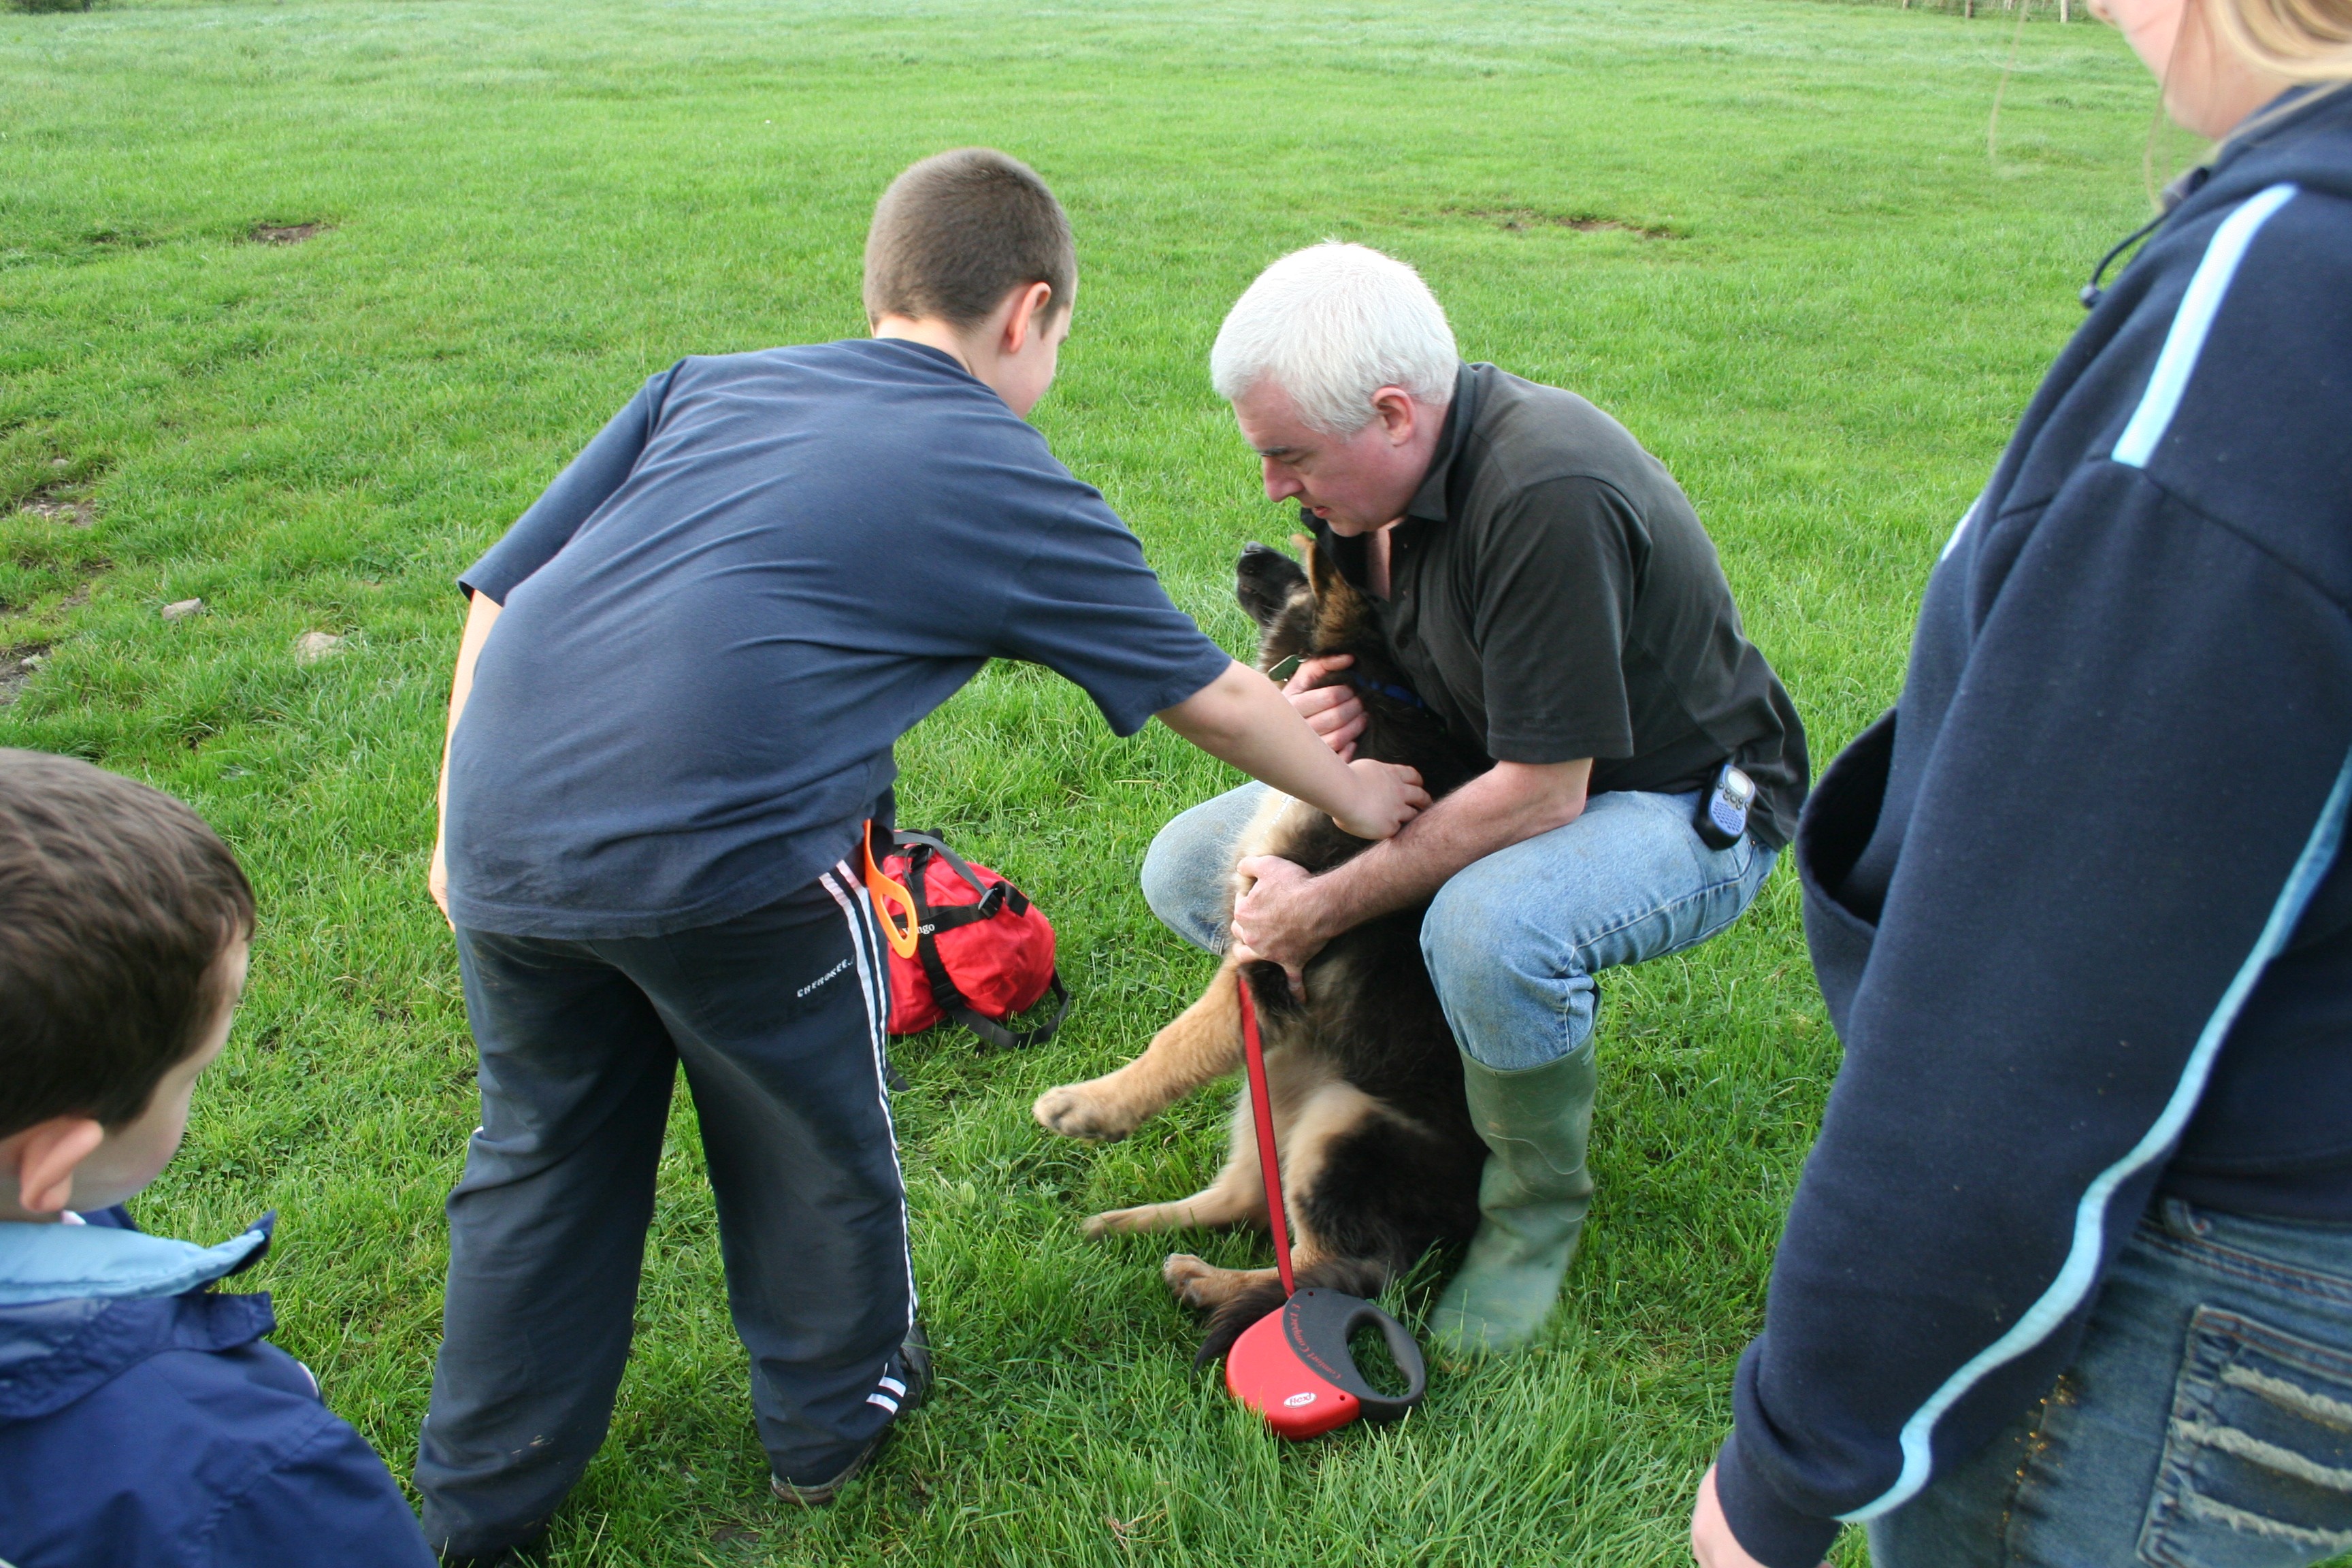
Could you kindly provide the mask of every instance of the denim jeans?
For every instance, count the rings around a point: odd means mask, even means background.
[[[2352,1226],[2268,1221],[2193,1208],[2176,1199],[2158,1199],[2121,1251],[2095,1303],[2081,1348],[2049,1394],[1982,1450],[1935,1481],[1914,1500],[1868,1526],[1874,1568],[2297,1568],[2352,1551]]]
[[[1725,851],[1710,850],[1691,825],[1697,796],[1614,791],[1592,796],[1577,820],[1473,862],[1443,885],[1423,921],[1421,946],[1456,1041],[1476,1060],[1499,1071],[1538,1067],[1584,1048],[1592,1034],[1597,971],[1662,956],[1704,941],[1738,918],[1769,874],[1777,854],[1745,838]],[[1160,831],[1147,855],[1140,880],[1148,904],[1165,924],[1195,945],[1214,952],[1224,947],[1230,864],[1236,842],[1265,798],[1266,785],[1251,784],[1184,812]]]

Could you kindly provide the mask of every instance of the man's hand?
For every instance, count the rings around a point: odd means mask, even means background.
[[[1353,664],[1353,656],[1342,654],[1302,661],[1282,690],[1296,710],[1344,763],[1354,761],[1357,742],[1368,721],[1361,698],[1353,685],[1345,681],[1330,682],[1330,675]]]
[[[1237,901],[1231,924],[1231,953],[1243,963],[1259,959],[1282,964],[1295,995],[1304,999],[1303,968],[1337,932],[1324,929],[1325,911],[1316,895],[1315,879],[1297,863],[1271,855],[1242,859],[1235,870],[1254,882]]]
[[[1717,1497],[1715,1466],[1711,1464],[1698,1486],[1691,1525],[1692,1552],[1700,1568],[1764,1568],[1738,1542],[1727,1523]]]

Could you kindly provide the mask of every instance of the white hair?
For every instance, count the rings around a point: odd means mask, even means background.
[[[1420,275],[1409,265],[1362,245],[1331,240],[1286,255],[1267,267],[1231,309],[1211,350],[1211,374],[1215,392],[1231,403],[1268,379],[1288,395],[1302,423],[1330,435],[1351,436],[1373,419],[1372,395],[1382,386],[1398,385],[1423,405],[1450,405],[1460,359],[1445,313]]]

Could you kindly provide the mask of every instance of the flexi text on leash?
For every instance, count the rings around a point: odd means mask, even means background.
[[[1245,973],[1235,973],[1246,1073],[1278,1273],[1286,1300],[1240,1335],[1227,1354],[1226,1381],[1230,1394],[1262,1415],[1277,1436],[1295,1441],[1320,1436],[1360,1418],[1394,1421],[1420,1401],[1426,1390],[1426,1369],[1418,1345],[1402,1323],[1369,1301],[1336,1290],[1295,1288],[1271,1101],[1255,1008]],[[1348,1343],[1355,1329],[1369,1324],[1378,1328],[1409,1385],[1402,1395],[1390,1396],[1373,1389],[1356,1368]]]

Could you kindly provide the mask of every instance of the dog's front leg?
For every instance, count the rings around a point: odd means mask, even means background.
[[[1158,1034],[1145,1052],[1118,1070],[1087,1082],[1057,1087],[1040,1096],[1033,1109],[1037,1121],[1056,1133],[1092,1141],[1123,1138],[1144,1120],[1239,1066],[1241,1048],[1234,963],[1228,959],[1201,998]]]

